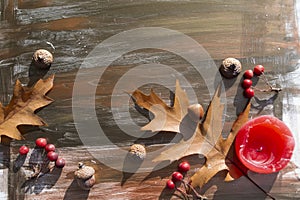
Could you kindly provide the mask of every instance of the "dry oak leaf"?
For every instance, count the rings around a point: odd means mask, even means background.
[[[139,90],[137,90],[132,93],[132,97],[134,98],[137,105],[153,113],[155,118],[148,123],[148,124],[141,128],[141,130],[149,130],[153,132],[158,131],[180,132],[180,124],[182,120],[186,115],[189,104],[188,98],[185,92],[181,88],[178,81],[176,81],[176,85],[174,101],[174,106],[172,107],[168,106],[162,99],[155,94],[153,90],[151,90],[150,94],[146,95]]]
[[[186,93],[182,90],[178,81],[176,81],[176,86],[174,100],[174,106],[172,107],[165,104],[152,90],[149,96],[144,94],[137,89],[132,95],[135,100],[137,105],[148,110],[154,114],[154,118],[148,124],[141,128],[143,130],[176,132],[182,134],[183,138],[177,143],[170,148],[164,151],[152,161],[156,162],[168,160],[172,162],[186,156],[194,154],[207,154],[214,146],[218,140],[223,128],[222,123],[222,115],[224,107],[220,100],[221,92],[221,85],[219,85],[205,114],[203,123],[196,123],[188,117],[187,112],[189,105],[189,101]]]
[[[229,181],[234,180],[244,175],[248,178],[247,174],[247,170],[239,161],[236,157],[234,152],[233,143],[236,135],[242,125],[248,121],[248,117],[251,106],[250,101],[249,101],[245,109],[238,117],[235,121],[227,138],[225,139],[221,134],[214,147],[210,149],[209,153],[205,154],[206,160],[205,164],[191,177],[191,184],[194,188],[197,186],[201,188],[203,186],[214,176],[219,172],[225,170],[227,171],[224,181]]]
[[[0,143],[2,136],[6,136],[10,138],[19,140],[23,139],[23,137],[18,129],[18,125],[26,125],[43,126],[47,124],[44,121],[34,113],[38,109],[50,104],[53,100],[46,96],[53,86],[54,74],[48,78],[44,80],[40,80],[31,88],[23,87],[18,79],[16,82],[13,93],[13,96],[9,104],[4,108],[0,102]]]
[[[234,142],[236,135],[241,127],[248,121],[249,114],[251,106],[250,100],[249,100],[244,111],[240,113],[238,117],[233,124],[230,132],[227,138],[223,138],[221,134],[216,143],[205,156],[206,160],[205,164],[190,178],[190,183],[193,188],[198,187],[202,188],[209,181],[218,173],[222,171],[226,172],[224,179],[224,181],[231,181],[239,178],[242,176],[244,176],[253,184],[267,196],[272,199],[275,199],[271,194],[262,187],[255,182],[252,178],[247,175],[248,169],[243,165],[241,163],[235,154],[234,146]]]
[[[243,112],[239,114],[239,115],[233,124],[230,132],[227,138],[223,138],[222,133],[223,126],[222,119],[224,106],[221,102],[221,84],[219,84],[205,114],[202,122],[195,123],[191,120],[184,120],[180,121],[179,118],[175,118],[170,112],[168,117],[173,119],[173,127],[167,126],[167,131],[178,129],[183,136],[190,136],[187,138],[183,137],[180,141],[169,148],[161,152],[161,154],[152,161],[156,162],[169,160],[170,161],[178,160],[186,156],[197,154],[202,154],[206,159],[205,163],[190,179],[192,187],[202,187],[219,172],[226,171],[225,181],[230,181],[238,178],[244,176],[268,196],[272,198],[267,192],[253,181],[247,174],[247,170],[240,162],[235,155],[233,144],[236,134],[243,124],[247,122],[251,106],[250,99],[248,102]],[[142,100],[136,102],[140,106],[151,104],[143,108],[148,109],[156,103],[165,105],[159,97],[153,93],[148,96],[141,94]],[[180,91],[181,96],[186,97],[185,101],[189,101],[177,82],[176,87],[176,91]],[[164,112],[164,110],[160,110],[160,112],[157,112],[153,121],[161,118],[161,116],[156,116]],[[156,101],[147,102],[151,96],[155,97]],[[175,92],[175,100],[179,98],[178,93]],[[189,119],[182,115],[180,119]],[[154,127],[150,130],[160,131]],[[185,105],[182,109],[187,109],[188,105]],[[180,112],[187,114],[184,110]],[[151,122],[145,126],[146,128]],[[153,112],[150,108],[149,111]]]
[[[185,120],[180,122],[180,133],[184,136],[191,136],[186,138],[184,137],[177,143],[173,145],[168,149],[164,151],[152,161],[156,162],[168,160],[171,162],[181,159],[183,157],[195,154],[200,154],[205,155],[210,152],[218,140],[221,135],[223,127],[222,124],[222,115],[224,106],[221,102],[221,85],[219,85],[212,99],[204,116],[204,119],[202,123],[195,123],[191,120]]]
[[[220,171],[227,170],[228,172],[225,178],[225,182],[236,179],[243,175],[246,175],[245,169],[240,164],[238,160],[234,158],[234,155],[231,147],[237,133],[241,126],[247,121],[251,105],[249,101],[244,111],[241,113],[233,124],[231,131],[226,139],[223,138],[222,133],[223,126],[222,122],[222,118],[224,106],[221,102],[221,83],[217,88],[205,114],[203,121],[193,125],[193,121],[183,121],[180,126],[182,131],[186,131],[183,135],[190,131],[191,137],[186,140],[182,139],[179,143],[173,145],[168,149],[164,151],[157,157],[153,160],[155,162],[168,160],[172,161],[181,159],[183,157],[196,154],[202,154],[206,159],[204,166],[199,169],[191,178],[191,184],[194,188],[197,186],[201,188],[203,186],[214,176]]]

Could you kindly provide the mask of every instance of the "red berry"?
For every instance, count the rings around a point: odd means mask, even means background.
[[[58,158],[55,163],[55,166],[59,168],[63,168],[65,165],[65,160],[62,158]]]
[[[251,79],[253,76],[254,75],[252,70],[246,70],[244,73],[244,78],[249,79]]]
[[[183,179],[183,175],[179,172],[174,172],[172,175],[172,180],[175,182],[181,181]]]
[[[58,158],[58,153],[54,152],[55,151],[51,151],[47,153],[47,156],[50,161],[56,161]]]
[[[181,172],[186,172],[190,170],[190,164],[188,162],[184,161],[185,162],[181,162],[178,167],[178,170]]]
[[[170,189],[174,189],[175,188],[175,184],[172,180],[168,180],[166,184],[166,187]]]
[[[260,76],[264,71],[264,67],[261,65],[257,65],[255,66],[253,71],[255,75]]]
[[[252,80],[248,79],[244,79],[242,83],[242,87],[245,89],[250,88],[252,85]]]
[[[55,145],[51,144],[47,144],[45,147],[45,149],[47,152],[54,151],[55,151]]]
[[[35,144],[36,142],[36,146],[43,148],[47,145],[47,141],[46,138],[38,138],[37,140],[36,138]]]
[[[254,95],[254,90],[252,88],[248,88],[244,90],[244,96],[247,98],[252,98]]]
[[[29,152],[29,148],[26,146],[24,145],[19,148],[19,152],[21,155],[25,155]]]

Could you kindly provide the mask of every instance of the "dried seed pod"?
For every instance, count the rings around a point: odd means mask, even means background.
[[[188,115],[190,118],[191,119],[195,122],[197,122],[202,119],[202,118],[204,115],[204,111],[202,106],[200,105],[202,104],[192,104],[194,105],[190,105],[188,108]]]
[[[242,69],[242,65],[241,65],[240,61],[234,58],[228,58],[224,59],[219,69],[220,72],[224,77],[229,79],[238,76]]]
[[[77,181],[77,183],[81,189],[85,190],[89,190],[92,188],[96,181],[95,178],[95,171],[93,167],[87,166],[85,165],[81,162],[79,162],[78,167],[78,169],[74,172],[75,178]]]
[[[53,55],[48,51],[44,49],[38,49],[40,50],[36,50],[33,55],[33,64],[38,67],[44,69],[46,69],[50,67],[53,61]]]
[[[130,157],[135,158],[133,159],[138,159],[143,160],[145,158],[146,154],[146,150],[144,146],[140,144],[133,144],[130,148],[129,153]]]

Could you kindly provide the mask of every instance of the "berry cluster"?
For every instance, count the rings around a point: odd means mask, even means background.
[[[59,156],[57,152],[55,152],[55,145],[53,144],[48,144],[46,138],[39,138],[37,139],[36,139],[35,143],[38,148],[44,148],[47,153],[47,158],[51,161],[55,162],[55,166],[59,168],[63,168],[65,165],[65,161],[63,158],[59,158]],[[28,147],[24,145],[19,148],[19,154],[22,155],[27,155],[27,154],[29,151],[29,147]]]
[[[197,198],[202,200],[206,199],[206,198],[197,193],[197,191],[188,183],[184,181],[184,177],[186,174],[190,169],[190,164],[186,161],[182,161],[178,166],[178,171],[173,172],[170,179],[166,182],[166,187],[169,189],[173,190],[175,189],[183,195],[184,199],[188,199],[189,195],[190,196],[192,195],[187,194],[186,190],[187,191],[192,191]],[[183,184],[186,191],[184,191],[180,188],[181,183]]]
[[[254,90],[252,86],[252,80],[251,80],[254,75],[259,76],[264,74],[264,67],[261,65],[256,65],[253,71],[250,69],[245,71],[244,74],[244,78],[245,78],[242,83],[242,87],[244,88],[244,96],[249,99],[253,97],[255,93],[254,94]]]
[[[166,186],[170,189],[174,189],[175,187],[175,183],[180,182],[183,180],[183,174],[189,171],[190,169],[190,164],[188,162],[184,161],[185,162],[181,162],[178,166],[178,171],[174,172],[173,172],[172,177],[173,178],[167,181],[167,185]]]

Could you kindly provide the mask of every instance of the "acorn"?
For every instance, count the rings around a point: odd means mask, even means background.
[[[239,75],[242,69],[242,65],[241,65],[240,61],[234,58],[227,58],[225,59],[224,59],[219,69],[220,72],[222,76],[229,79],[233,78]]]
[[[202,106],[200,105],[202,104],[192,104],[194,105],[190,105],[188,108],[188,115],[192,121],[197,122],[202,119],[204,115],[204,111]]]
[[[89,190],[92,188],[96,181],[95,176],[95,171],[93,167],[87,166],[81,162],[78,163],[78,168],[74,173],[75,178],[79,187],[84,190]]]
[[[35,51],[33,55],[33,59],[32,61],[34,65],[42,69],[48,69],[51,65],[53,62],[53,55],[48,51],[44,49],[39,49]]]
[[[131,158],[140,160],[144,160],[146,156],[146,150],[144,146],[140,144],[133,144],[130,148],[129,153],[128,153]]]

